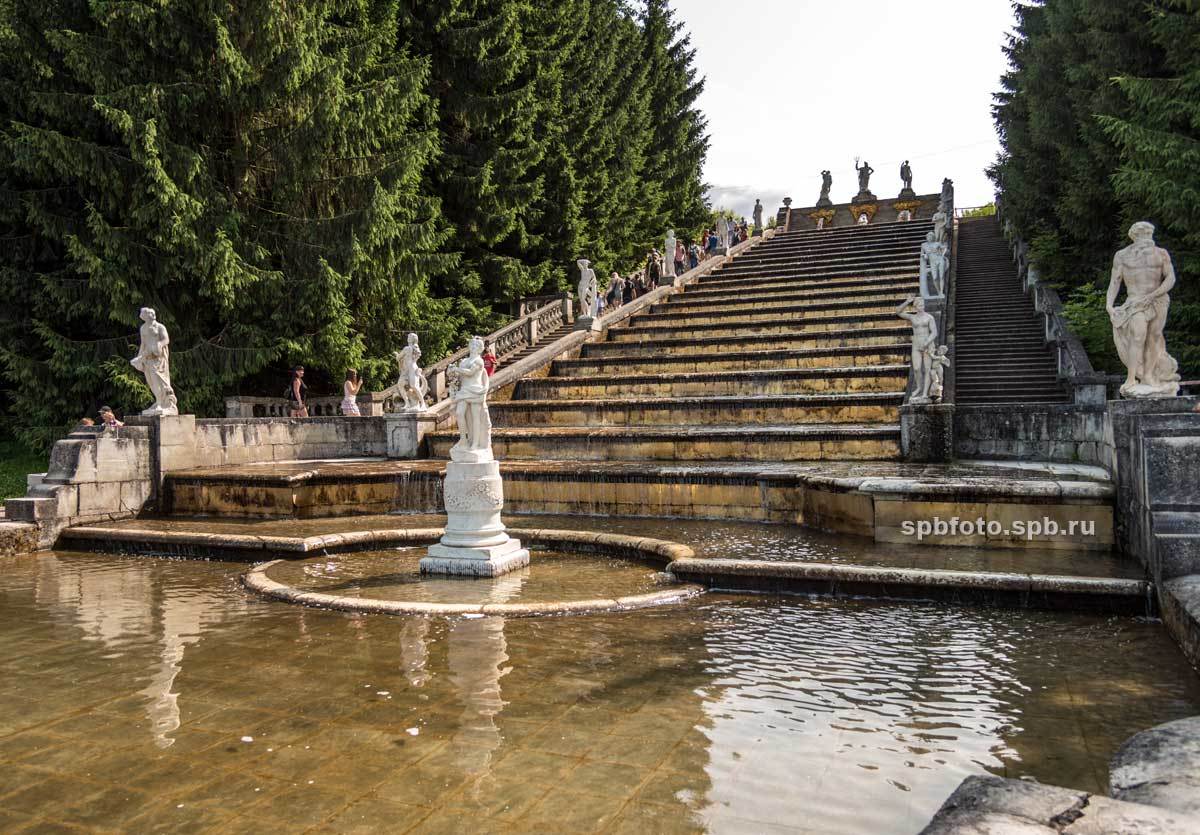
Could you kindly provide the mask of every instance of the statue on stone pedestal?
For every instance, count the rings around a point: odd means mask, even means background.
[[[1155,245],[1153,224],[1143,221],[1132,224],[1128,234],[1133,243],[1115,254],[1106,301],[1106,308],[1112,322],[1114,341],[1121,359],[1127,370],[1127,379],[1120,389],[1122,395],[1129,398],[1175,397],[1179,390],[1176,360],[1168,354],[1163,333],[1170,301],[1169,293],[1175,284],[1176,278],[1169,252]],[[1126,300],[1121,306],[1115,305],[1123,283],[1126,289]]]
[[[129,361],[133,367],[142,372],[155,400],[154,404],[141,413],[146,416],[178,415],[177,399],[171,385],[169,367],[169,334],[164,325],[157,321],[155,309],[142,307],[139,314],[143,324],[140,328],[140,345],[137,355]]]
[[[763,207],[760,199],[756,199],[752,214],[753,218],[754,230],[759,232],[763,227],[762,219],[763,211]]]
[[[832,178],[830,170],[824,170],[821,172],[822,180],[822,186],[820,196],[817,205],[825,205],[831,203],[829,195],[832,184]]]
[[[576,261],[580,271],[580,276],[577,288],[577,298],[579,305],[578,316],[590,318],[596,316],[596,308],[598,288],[597,280],[594,272],[590,267],[590,261],[584,258]]]
[[[948,178],[944,178],[939,203],[939,209],[943,211],[948,211],[952,204],[953,198],[953,181]]]
[[[426,396],[428,392],[428,383],[422,370],[419,365],[421,354],[416,333],[408,333],[406,348],[393,353],[399,364],[399,375],[397,384],[402,398],[404,411],[423,411],[426,407]]]
[[[730,225],[728,220],[723,216],[718,219],[717,228],[718,236],[721,247],[728,251],[730,234]]]
[[[911,348],[911,362],[914,385],[909,403],[919,405],[931,403],[930,391],[933,381],[933,368],[936,342],[938,334],[936,321],[933,316],[925,311],[923,300],[916,296],[910,296],[896,308],[896,315],[910,322],[913,330]]]
[[[675,269],[675,254],[677,246],[675,233],[672,229],[667,232],[664,243],[664,261],[662,271],[664,277],[674,278],[676,274]]]
[[[921,248],[919,274],[922,293],[925,297],[939,297],[945,295],[945,278],[949,265],[946,244],[937,240],[934,231],[927,233],[926,239]]]
[[[929,389],[929,397],[932,402],[941,401],[943,396],[945,371],[951,363],[948,357],[948,346],[942,345],[937,348],[931,359],[931,381]]]
[[[903,190],[906,192],[912,192],[912,171],[908,160],[905,160],[900,167],[900,175],[903,185]]]
[[[870,167],[868,162],[864,161],[860,167],[858,158],[855,159],[855,169],[858,173],[859,186],[860,194],[864,194],[869,193],[869,177],[874,173],[874,169]]]
[[[939,242],[945,242],[947,237],[947,215],[940,207],[932,217],[934,239]]]
[[[451,460],[455,462],[479,463],[493,460],[491,445],[491,423],[487,405],[490,382],[482,356],[485,345],[483,337],[473,336],[469,343],[469,356],[447,368],[447,375],[456,388],[452,395],[460,438],[450,449]]]

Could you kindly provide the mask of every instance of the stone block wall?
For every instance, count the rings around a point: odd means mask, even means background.
[[[960,459],[995,460],[1035,460],[1107,466],[1105,447],[1106,409],[1102,406],[1083,406],[1075,404],[1005,404],[992,406],[956,406],[954,412],[955,456]]]
[[[29,489],[25,497],[7,500],[5,507],[7,520],[35,524],[37,528],[37,547],[50,547],[61,530],[68,525],[91,523],[134,516],[153,495],[153,478],[152,431],[147,426],[127,426],[122,428],[80,427],[53,446],[47,474]]]
[[[194,420],[192,463],[185,463],[183,454],[170,464],[164,460],[163,471],[241,464],[324,458],[381,457],[387,454],[387,433],[384,417],[324,417],[320,418],[255,418]],[[181,435],[189,434],[186,427],[180,427]],[[169,440],[165,435],[161,442],[166,447]]]

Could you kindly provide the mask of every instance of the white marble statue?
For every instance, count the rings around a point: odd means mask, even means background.
[[[423,411],[426,407],[426,397],[428,393],[428,382],[419,364],[421,353],[417,333],[408,333],[406,347],[394,354],[398,362],[399,368],[398,388],[402,398],[404,411]]]
[[[481,463],[494,460],[491,445],[491,422],[487,404],[490,382],[482,356],[485,345],[483,338],[476,336],[471,338],[467,357],[447,368],[447,376],[455,386],[453,398],[460,438],[450,449],[451,460],[455,462]]]
[[[940,207],[932,217],[934,239],[939,242],[945,242],[947,238],[947,215]]]
[[[870,222],[870,216],[865,212],[861,212],[858,217],[857,222],[858,225],[868,225]]]
[[[672,229],[667,232],[664,243],[664,256],[662,270],[662,276],[667,277],[674,278],[676,274],[674,261],[676,249],[676,238],[674,230]]]
[[[720,245],[728,251],[730,240],[730,225],[728,220],[723,216],[718,219],[717,229]]]
[[[590,260],[583,258],[576,261],[580,271],[580,276],[577,287],[577,299],[579,306],[577,315],[583,317],[594,317],[596,312],[598,288],[597,281],[594,271],[590,267]]]
[[[143,323],[140,329],[140,346],[137,354],[130,362],[133,367],[142,372],[154,397],[154,404],[141,413],[146,416],[178,415],[177,399],[171,384],[169,366],[169,334],[164,325],[157,321],[155,310],[148,307],[142,307],[139,314]]]
[[[936,321],[933,316],[925,311],[923,300],[916,296],[911,296],[897,307],[896,314],[910,323],[913,329],[911,347],[911,362],[914,384],[909,403],[918,405],[931,403],[930,391],[933,383],[933,369],[936,343],[938,332]]]
[[[490,381],[483,362],[484,340],[477,336],[470,340],[467,357],[448,368],[447,375],[455,385],[453,395],[460,438],[451,448],[443,488],[447,520],[441,542],[429,547],[426,557],[419,562],[422,574],[445,574],[482,577],[496,577],[529,564],[529,552],[507,534],[500,515],[504,505],[502,476],[492,451],[491,424],[487,404]]]
[[[940,402],[943,395],[945,373],[950,364],[948,356],[948,346],[942,345],[934,351],[931,361],[931,381],[929,389],[929,395],[931,402]]]
[[[1175,397],[1179,391],[1177,361],[1168,354],[1163,333],[1170,301],[1169,292],[1174,287],[1176,279],[1169,252],[1155,245],[1153,224],[1143,221],[1132,224],[1128,234],[1133,243],[1115,254],[1105,306],[1112,322],[1114,342],[1128,374],[1120,389],[1122,395],[1129,398]],[[1126,301],[1119,306],[1115,304],[1123,283],[1126,290]]]
[[[920,261],[920,286],[924,297],[931,298],[942,297],[945,293],[945,280],[949,265],[949,260],[947,254],[948,245],[935,239],[935,231],[927,233],[926,239],[921,248]]]

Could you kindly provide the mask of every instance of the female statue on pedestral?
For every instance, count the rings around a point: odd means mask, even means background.
[[[475,336],[470,339],[467,357],[447,369],[447,375],[455,389],[452,394],[461,439],[450,449],[451,461],[480,463],[493,460],[491,448],[491,423],[487,405],[490,381],[482,355],[486,344],[481,337]]]

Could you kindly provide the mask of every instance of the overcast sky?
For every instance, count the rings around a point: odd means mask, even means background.
[[[835,202],[848,202],[858,190],[853,158],[860,155],[875,169],[870,189],[881,198],[894,198],[900,189],[899,164],[910,159],[917,193],[939,192],[943,176],[954,179],[959,208],[989,203],[993,190],[982,170],[994,160],[999,147],[991,119],[992,96],[1006,67],[1001,49],[1014,21],[1009,0],[702,0],[672,0],[697,49],[697,66],[708,82],[698,105],[708,118],[711,141],[705,172],[713,203],[749,216],[755,197],[761,197],[770,215],[787,194],[797,206],[812,206],[820,192],[820,170],[830,168],[834,179],[831,196]]]

